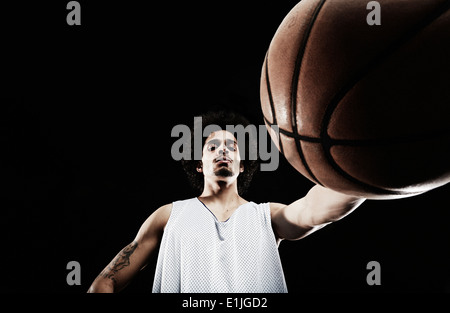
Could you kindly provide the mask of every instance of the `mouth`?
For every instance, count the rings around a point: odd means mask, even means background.
[[[228,164],[233,162],[232,159],[229,158],[225,156],[219,156],[221,157],[217,157],[214,161],[215,163],[220,165],[221,164]]]

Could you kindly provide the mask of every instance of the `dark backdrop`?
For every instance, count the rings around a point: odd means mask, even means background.
[[[179,163],[171,158],[170,149],[175,139],[170,136],[173,125],[193,123],[193,117],[213,106],[234,109],[246,115],[254,125],[264,124],[259,102],[259,81],[262,62],[271,39],[280,22],[296,1],[266,1],[243,5],[243,1],[173,2],[145,2],[80,1],[82,26],[67,26],[65,2],[35,1],[1,6],[2,70],[0,115],[1,127],[1,188],[2,292],[52,292],[75,293],[85,292],[95,277],[123,246],[131,242],[143,221],[159,206],[196,195],[189,186]],[[390,201],[369,201],[349,216],[300,241],[281,243],[280,252],[290,295],[301,292],[348,291],[378,292],[387,291],[450,291],[449,216],[448,185],[417,197]],[[313,184],[295,171],[281,155],[279,170],[272,172],[258,173],[245,198],[257,202],[271,201],[289,203],[305,195]],[[140,274],[124,292],[151,292],[154,263]],[[373,259],[381,264],[381,286],[368,286],[366,264]],[[66,264],[74,260],[81,264],[81,286],[68,286]]]

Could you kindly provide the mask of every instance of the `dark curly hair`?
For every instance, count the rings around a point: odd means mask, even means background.
[[[245,156],[240,157],[244,167],[244,171],[238,175],[237,181],[238,193],[241,195],[247,191],[254,174],[257,171],[259,163],[259,154],[257,150],[256,138],[246,135],[245,146],[242,146],[242,143],[238,142],[239,151],[245,151]],[[201,115],[202,130],[209,125],[218,125],[222,130],[226,130],[226,126],[230,125],[234,126],[241,125],[245,128],[251,124],[244,116],[232,111],[211,111]],[[196,170],[200,161],[194,159],[194,125],[191,129],[191,159],[189,160],[182,159],[181,162],[183,168],[192,186],[196,191],[201,193],[204,188],[204,175]],[[257,158],[255,161],[249,157],[250,149],[255,149]],[[207,138],[202,136],[202,147],[203,147]],[[232,134],[237,138],[236,133]]]

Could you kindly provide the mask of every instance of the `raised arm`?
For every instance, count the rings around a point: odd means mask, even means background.
[[[157,253],[157,249],[163,234],[164,228],[169,218],[172,206],[173,205],[169,204],[161,207],[151,214],[149,218],[144,222],[135,238],[130,244],[123,248],[98,276],[89,288],[88,293],[108,293],[117,292],[124,288],[131,280],[148,262],[151,257]]]
[[[270,204],[271,208],[272,222],[277,239],[297,240],[302,238],[330,223],[339,220],[350,213],[363,203],[366,199],[347,195],[316,185],[308,192],[306,196],[296,201],[289,205],[274,203]]]

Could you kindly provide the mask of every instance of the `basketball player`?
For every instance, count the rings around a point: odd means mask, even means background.
[[[313,187],[304,197],[288,205],[277,203],[265,203],[257,204],[240,197],[250,181],[255,167],[249,160],[241,160],[238,143],[234,135],[224,130],[212,132],[204,141],[201,161],[184,161],[184,167],[195,186],[201,188],[200,196],[167,204],[154,211],[142,225],[134,240],[122,250],[100,274],[92,284],[88,292],[117,292],[124,288],[130,281],[148,262],[150,258],[158,255],[155,276],[153,284],[153,292],[227,292],[285,293],[287,289],[277,247],[282,240],[299,240],[330,223],[340,219],[351,212],[362,203],[364,199],[339,193],[318,185]],[[203,121],[218,125],[225,129],[225,125],[249,124],[246,120],[234,114],[221,113],[203,116]]]

